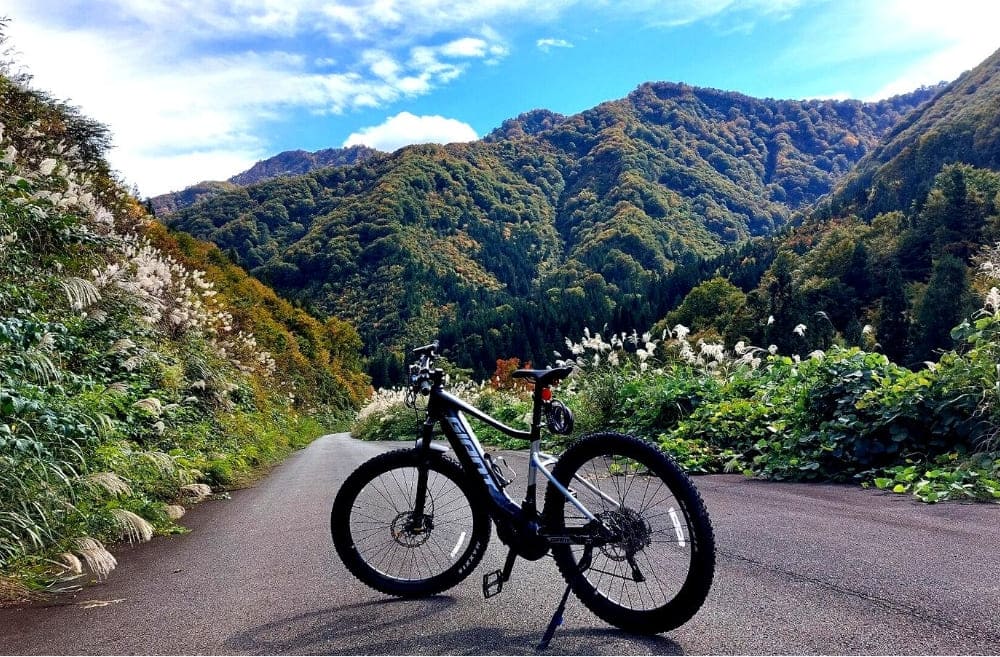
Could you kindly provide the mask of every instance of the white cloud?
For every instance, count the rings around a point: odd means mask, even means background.
[[[310,0],[105,0],[5,0],[2,13],[14,18],[6,31],[22,65],[34,76],[34,85],[70,102],[110,128],[113,139],[110,164],[145,195],[181,188],[203,178],[225,179],[277,150],[266,142],[265,124],[296,111],[337,114],[388,106],[403,99],[427,94],[461,76],[474,62],[495,63],[509,52],[501,36],[481,21],[526,5],[526,0],[489,0],[472,4],[438,0],[398,3],[391,0],[374,0],[364,5],[329,2],[321,6]],[[321,35],[332,38],[326,50],[305,50],[298,38]],[[449,33],[450,39],[438,40],[438,33]],[[470,36],[454,37],[463,30]]]
[[[441,54],[450,57],[480,58],[485,56],[490,45],[483,39],[467,37],[449,42],[440,48]]]
[[[544,52],[548,52],[553,48],[572,48],[573,44],[565,39],[555,38],[544,38],[536,40],[536,47],[537,47]]]
[[[409,144],[436,143],[441,144],[474,141],[479,137],[471,126],[458,120],[435,115],[431,116],[417,116],[408,112],[402,112],[389,118],[381,124],[365,128],[350,135],[343,143],[344,147],[363,144],[384,151],[393,151]]]
[[[997,45],[994,27],[1000,23],[1000,4],[989,0],[949,0],[948,4],[921,0],[838,0],[824,3],[812,0],[642,0],[620,3],[595,0],[328,0],[18,0],[4,0],[0,13],[14,19],[6,30],[21,62],[34,74],[36,86],[69,101],[111,129],[115,146],[108,159],[146,195],[180,188],[202,177],[223,179],[277,150],[267,142],[267,123],[299,112],[347,117],[434,92],[478,67],[500,63],[515,47],[506,40],[525,26],[543,29],[570,12],[599,22],[621,18],[667,27],[709,20],[717,33],[727,28],[752,30],[760,16],[778,20],[804,7],[826,16],[825,22],[816,22],[798,50],[790,43],[785,57],[790,69],[808,60],[814,68],[891,53],[916,53],[913,66],[875,95],[888,95],[953,77],[985,58]],[[537,48],[573,47],[572,41],[550,37],[537,40]],[[465,131],[434,136],[435,141],[476,138],[468,125]],[[202,170],[214,164],[221,168],[213,174]],[[388,123],[367,130],[389,130]]]
[[[915,61],[898,77],[869,96],[874,100],[911,91],[922,85],[928,85],[943,81],[950,81],[988,57],[1000,47],[996,29],[1000,22],[1000,4],[989,0],[951,0],[947,3],[929,2],[922,0],[894,0],[876,4],[881,11],[880,22],[893,27],[887,31],[880,43],[887,48],[901,48],[908,44],[927,44],[929,52]]]
[[[166,65],[155,60],[141,43],[110,42],[86,33],[63,33],[17,25],[11,31],[20,49],[28,56],[37,87],[55,90],[54,95],[69,98],[88,115],[112,128],[114,147],[109,156],[111,164],[146,195],[184,187],[205,164],[251,164],[268,153],[258,127],[288,107],[324,108],[337,113],[360,104],[390,102],[409,92],[405,84],[363,78],[354,73],[310,73],[301,57],[279,52],[207,57]],[[224,179],[243,169],[220,168],[212,178]],[[46,46],[57,40],[63,46],[58,52]],[[201,163],[186,170],[180,162]],[[74,52],[74,58],[67,61],[62,52]],[[122,58],[119,49],[129,52],[133,57]],[[86,63],[84,71],[72,62]]]
[[[633,0],[616,8],[621,12],[644,17],[650,26],[671,28],[683,26],[728,15],[759,18],[764,16],[773,17],[786,17],[792,10],[810,0],[673,0],[667,3],[660,0]],[[744,29],[753,29],[753,21],[742,20],[740,26]]]
[[[156,177],[157,193],[172,191],[179,191],[197,182],[224,179],[250,168],[257,162],[272,154],[257,150],[234,150],[219,149],[204,151],[192,151],[171,155],[161,155],[156,157]],[[121,153],[117,160],[119,167],[126,171],[136,170],[141,171],[149,165],[147,158],[129,153]],[[136,182],[142,195],[152,195],[142,186],[141,182]],[[221,176],[220,172],[232,172]]]
[[[368,65],[370,70],[375,76],[384,80],[392,80],[397,79],[401,71],[401,67],[390,54],[384,51],[373,50],[365,52],[362,58]]]

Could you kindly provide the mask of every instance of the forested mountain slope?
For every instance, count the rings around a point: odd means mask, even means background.
[[[983,249],[1000,240],[1000,50],[977,67],[961,76],[902,122],[859,163],[827,201],[823,202],[797,229],[764,248],[775,261],[752,291],[746,282],[753,279],[738,264],[719,271],[722,275],[742,278],[746,301],[724,318],[686,312],[669,316],[668,320],[688,319],[697,331],[711,328],[734,340],[744,336],[756,344],[776,344],[784,350],[825,348],[836,338],[882,351],[898,363],[916,366],[953,346],[952,329],[978,307],[986,289],[974,290],[972,269],[981,263]],[[699,291],[699,295],[732,295],[732,290],[716,284]],[[805,327],[803,336],[792,333],[800,323]]]
[[[991,57],[944,88],[934,100],[909,116],[891,131],[881,143],[862,159],[858,166],[838,187],[825,212],[830,215],[841,216],[854,211],[868,219],[881,212],[907,209],[915,202],[920,202],[931,189],[935,176],[945,165],[960,162],[980,168],[1000,170],[1000,49]]]
[[[468,144],[413,146],[347,167],[317,170],[300,177],[275,179],[218,194],[166,218],[168,225],[211,241],[279,292],[319,310],[352,320],[360,329],[378,382],[392,380],[403,346],[439,334],[449,340],[458,363],[485,371],[499,355],[510,354],[545,361],[564,336],[607,323],[625,328],[651,324],[671,306],[660,285],[683,259],[720,254],[724,246],[769,233],[824,194],[909,111],[935,92],[929,89],[875,104],[852,101],[775,101],[677,84],[645,84],[627,97],[568,118],[537,111],[507,122],[485,140]]]

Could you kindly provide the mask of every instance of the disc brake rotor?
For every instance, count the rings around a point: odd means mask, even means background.
[[[433,516],[427,514],[417,517],[412,512],[406,511],[398,514],[391,523],[390,530],[394,540],[399,544],[409,548],[419,547],[429,539],[433,528]]]

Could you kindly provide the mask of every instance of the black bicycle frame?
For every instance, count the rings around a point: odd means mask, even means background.
[[[435,386],[429,394],[427,416],[422,428],[422,436],[418,441],[425,449],[430,449],[434,425],[440,424],[445,435],[466,471],[478,473],[479,477],[474,479],[481,482],[484,490],[493,507],[507,520],[522,519],[535,521],[535,490],[530,481],[524,506],[518,504],[508,496],[497,479],[492,467],[486,460],[484,450],[463,413],[476,418],[512,437],[531,441],[533,445],[538,442],[540,435],[539,424],[534,422],[530,431],[522,431],[508,426],[444,390],[442,386]],[[524,518],[524,512],[530,508],[532,514],[531,518]],[[422,513],[421,500],[417,499],[417,510]],[[418,492],[426,489],[418,480]]]
[[[427,414],[418,443],[423,449],[435,449],[432,440],[434,426],[440,422],[443,431],[466,471],[478,473],[479,477],[473,477],[480,485],[491,505],[494,519],[517,528],[524,538],[541,536],[542,530],[538,523],[537,498],[537,474],[540,470],[551,485],[555,486],[587,519],[600,523],[596,517],[553,477],[546,467],[556,460],[540,452],[542,401],[543,387],[536,385],[534,390],[531,427],[529,431],[518,430],[508,426],[444,390],[439,383],[430,390]],[[520,505],[507,495],[473,430],[463,414],[468,414],[512,437],[530,441],[528,480],[524,500]],[[544,540],[554,543],[593,543],[593,533],[574,534],[546,535]],[[418,515],[423,513],[424,497],[426,489],[426,471],[419,472],[415,510]],[[581,485],[587,486],[613,504],[618,504],[582,480]],[[528,532],[530,537],[524,537],[522,532]]]

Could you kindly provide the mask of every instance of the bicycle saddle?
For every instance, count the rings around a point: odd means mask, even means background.
[[[571,373],[573,368],[571,367],[563,367],[547,369],[523,369],[515,370],[511,375],[512,378],[521,379],[527,379],[536,384],[542,387],[548,386],[565,378]]]

